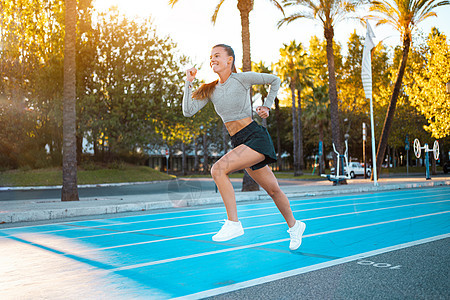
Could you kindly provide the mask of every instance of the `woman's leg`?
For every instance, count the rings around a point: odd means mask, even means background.
[[[211,174],[216,184],[221,195],[227,211],[228,220],[238,222],[237,212],[234,189],[229,179],[228,175],[233,172],[247,168],[256,164],[264,160],[265,158],[263,154],[259,153],[245,145],[242,144],[233,149],[216,162],[211,169]]]
[[[280,188],[277,180],[271,169],[267,166],[257,170],[252,170],[248,167],[246,170],[251,177],[271,196],[277,207],[283,216],[287,223],[289,227],[293,227],[296,221],[293,215],[288,198]]]

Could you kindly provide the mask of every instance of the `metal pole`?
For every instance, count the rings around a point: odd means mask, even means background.
[[[363,123],[363,153],[364,169],[364,179],[368,178],[367,177],[367,173],[366,158],[365,148],[367,147],[365,146],[366,140],[366,125],[367,124]]]
[[[409,150],[408,148],[407,153],[406,165],[407,167],[407,176],[409,176]]]
[[[168,160],[170,159],[166,158],[166,171],[167,175],[169,174],[168,170],[169,172],[169,167]]]
[[[424,145],[425,149],[425,157],[426,173],[426,180],[430,180],[431,179],[430,176],[429,163],[429,159],[428,144],[426,144]]]
[[[377,177],[376,155],[375,144],[374,122],[373,113],[373,108],[372,95],[370,98],[370,107],[371,127],[371,131],[372,151],[372,169],[374,181],[374,186],[378,186]]]
[[[169,151],[170,150],[166,149],[166,170],[168,176],[169,173]]]

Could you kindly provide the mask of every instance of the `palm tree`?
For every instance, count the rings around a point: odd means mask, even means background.
[[[392,1],[386,0],[371,1],[370,11],[377,13],[368,17],[378,21],[376,25],[389,24],[400,33],[402,41],[402,56],[401,61],[387,111],[377,152],[376,165],[378,173],[379,174],[387,145],[389,133],[394,117],[397,101],[402,85],[402,81],[404,74],[412,39],[412,32],[420,22],[432,16],[437,16],[432,10],[438,7],[450,4],[450,1],[428,0],[396,0]]]
[[[298,130],[297,131],[298,135],[297,137],[298,143],[298,147],[299,167],[300,171],[304,169],[304,164],[303,141],[302,118],[302,100],[301,95],[303,90],[307,87],[313,85],[311,74],[311,68],[305,64],[307,55],[305,52],[301,55],[302,57],[301,64],[298,70],[298,80],[296,85],[297,93],[297,101],[298,105],[297,112],[297,126]]]
[[[322,25],[324,30],[324,35],[327,43],[326,48],[328,65],[329,85],[330,112],[331,122],[332,140],[339,152],[342,152],[342,148],[338,115],[337,87],[336,80],[335,71],[334,52],[333,48],[334,28],[335,24],[342,20],[349,13],[354,11],[356,6],[359,1],[320,0],[284,0],[283,2],[286,7],[298,5],[301,9],[299,12],[295,13],[290,16],[286,17],[279,21],[278,26],[280,27],[285,24],[288,24],[296,20],[305,18],[319,21]],[[337,158],[335,156],[335,163]]]
[[[284,48],[280,48],[280,60],[277,65],[277,72],[283,82],[287,83],[291,91],[292,99],[292,115],[293,137],[293,147],[294,169],[294,176],[298,176],[302,175],[302,165],[301,161],[303,160],[302,153],[302,144],[300,139],[302,135],[301,132],[300,120],[299,119],[301,112],[297,113],[296,102],[296,89],[305,82],[304,76],[307,68],[305,65],[305,58],[306,54],[301,43],[297,44],[294,39],[289,45],[284,44]],[[299,99],[298,104],[301,110],[301,100]],[[300,93],[298,95],[300,98]]]
[[[63,107],[63,172],[62,201],[75,201],[79,200],[77,186],[77,169],[76,146],[76,70],[75,53],[77,12],[76,5],[76,0],[65,0],[65,37],[64,60],[64,90],[63,94],[64,98]]]
[[[253,92],[257,94],[261,95],[261,100],[263,106],[266,96],[267,98],[268,92],[266,86],[262,85],[256,85],[258,86],[253,86]],[[258,64],[252,63],[252,71],[260,73],[272,73],[272,71],[266,66],[264,64],[261,60]],[[262,123],[264,127],[267,127],[267,119],[262,119]]]
[[[241,18],[242,34],[243,62],[242,60],[243,65],[242,69],[244,72],[251,71],[250,38],[249,18],[249,14],[253,9],[254,4],[254,0],[237,0],[237,7],[240,13]],[[245,172],[244,176],[243,181],[242,191],[250,191],[259,190],[258,184]],[[212,23],[215,24],[217,17],[219,11],[221,7],[225,0],[219,0],[212,17]],[[275,6],[283,12],[283,8],[277,0],[270,0]],[[170,5],[174,6],[179,0],[169,0]]]
[[[306,125],[311,123],[318,128],[319,138],[319,142],[321,141],[323,146],[324,134],[324,129],[328,126],[329,104],[327,86],[320,86],[318,87],[313,87],[313,96],[309,95],[306,99],[305,115],[304,117]],[[324,170],[323,155],[319,159],[319,174],[322,174]],[[325,153],[325,151],[322,152]]]

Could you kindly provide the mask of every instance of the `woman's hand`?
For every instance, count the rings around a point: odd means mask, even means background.
[[[194,81],[192,80],[194,80],[197,73],[197,69],[194,67],[191,68],[186,71],[187,81],[192,82]]]
[[[270,109],[268,107],[262,106],[258,106],[256,109],[257,114],[262,118],[264,119],[268,117],[269,117],[269,113]]]

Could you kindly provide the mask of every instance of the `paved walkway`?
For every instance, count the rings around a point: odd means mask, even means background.
[[[60,199],[16,200],[0,202],[0,224],[8,223],[57,219],[80,216],[107,214],[168,208],[183,207],[222,203],[221,196],[213,191],[204,191],[193,183],[189,193],[181,193],[175,188],[169,190],[165,193],[161,194],[124,195],[101,198],[82,198],[78,201],[70,202],[61,202]],[[450,176],[446,175],[433,176],[432,180],[427,180],[423,177],[381,178],[377,187],[370,180],[358,179],[349,180],[348,185],[334,186],[328,181],[300,180],[291,180],[279,179],[281,187],[288,197],[308,197],[352,193],[369,192],[450,185]],[[244,192],[236,191],[236,198],[237,202],[256,200],[271,200],[264,190],[253,192]],[[175,185],[190,185],[190,179],[182,179],[174,182]]]

